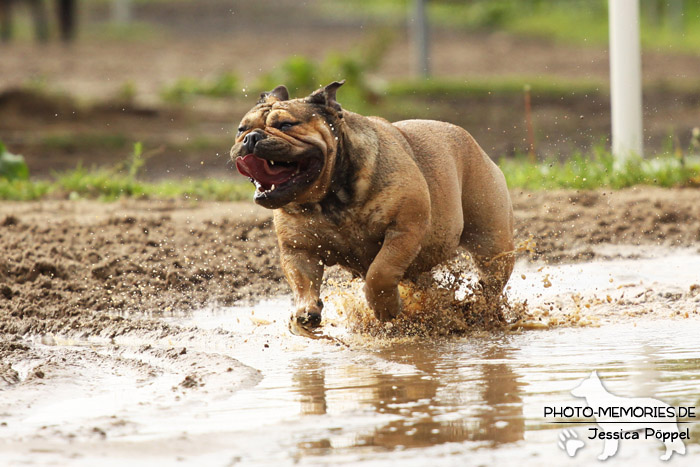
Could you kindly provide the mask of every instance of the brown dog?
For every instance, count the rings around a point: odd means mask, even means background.
[[[324,266],[339,264],[364,279],[366,297],[377,318],[386,322],[402,310],[397,286],[401,279],[414,277],[453,257],[461,244],[471,253],[480,269],[480,281],[489,297],[496,297],[501,293],[513,270],[513,215],[511,202],[503,174],[465,130],[447,123],[427,120],[410,120],[392,123],[377,117],[366,117],[342,109],[336,100],[336,92],[343,82],[333,83],[303,99],[290,99],[286,88],[282,85],[262,95],[257,104],[243,117],[231,156],[240,172],[256,184],[255,201],[266,208],[274,209],[274,222],[281,252],[281,264],[294,295],[297,322],[306,328],[320,325],[323,304],[319,298]]]

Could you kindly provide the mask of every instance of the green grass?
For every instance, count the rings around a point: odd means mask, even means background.
[[[526,86],[530,87],[532,93],[536,95],[545,95],[560,96],[576,94],[595,94],[607,92],[607,83],[590,80],[555,80],[538,77],[522,77],[477,79],[457,79],[397,80],[393,81],[386,86],[386,94],[390,96],[443,97],[464,97],[494,95],[522,94]]]
[[[55,174],[52,180],[0,179],[0,199],[23,201],[42,199],[97,199],[110,202],[121,198],[162,199],[181,199],[227,201],[252,200],[253,185],[246,181],[223,181],[207,179],[188,179],[148,182],[137,179],[138,168],[132,160],[119,170],[102,168],[89,170],[82,167],[67,172]],[[621,169],[617,169],[609,152],[599,150],[590,155],[575,155],[565,162],[528,162],[525,156],[500,160],[499,165],[505,174],[509,187],[531,190],[564,189],[591,189],[606,188],[617,189],[638,185],[651,185],[665,187],[700,186],[700,157],[682,159],[672,156],[660,156],[629,163]]]
[[[50,183],[46,194],[61,197],[72,199],[84,198],[110,201],[122,198],[151,198],[234,201],[252,198],[253,186],[248,182],[237,181],[231,182],[209,179],[195,179],[189,178],[177,180],[169,180],[154,182],[147,182],[138,180],[131,174],[116,174],[112,171],[105,169],[87,170],[83,168],[78,168],[72,171],[57,175],[54,181]]]
[[[81,167],[72,171],[56,174],[53,180],[12,180],[0,179],[0,200],[27,201],[45,199],[96,199],[104,201],[112,201],[124,198],[149,199],[178,199],[228,201],[235,201],[252,199],[253,187],[249,182],[235,181],[230,182],[210,179],[186,179],[151,182],[137,180],[126,174],[115,174],[112,170],[102,169],[87,170]]]
[[[638,185],[651,185],[665,187],[700,186],[700,157],[680,158],[669,155],[657,156],[645,159],[633,159],[620,167],[616,165],[613,157],[609,152],[598,149],[587,155],[576,154],[564,162],[555,161],[532,163],[522,156],[511,159],[500,159],[499,165],[506,177],[509,187],[533,190],[560,189],[590,189],[607,188],[618,189]]]
[[[141,43],[161,39],[166,36],[165,32],[157,26],[147,22],[133,21],[127,24],[116,24],[111,22],[89,23],[81,28],[79,32],[79,40],[93,40],[111,42],[118,42]]]
[[[561,42],[606,46],[608,39],[608,13],[606,0],[474,0],[467,2],[444,0],[434,0],[427,3],[428,18],[435,28],[446,27],[473,30],[499,30],[521,35],[549,39]],[[700,53],[700,3],[687,1],[683,3],[685,10],[681,21],[682,27],[675,26],[665,5],[656,16],[652,14],[652,1],[641,1],[641,38],[643,47],[649,49],[661,49],[679,52]],[[320,11],[326,16],[371,19],[395,25],[404,24],[411,9],[412,2],[405,0],[348,0],[344,2],[322,2]]]
[[[16,155],[9,152],[0,140],[0,179],[13,180],[19,179],[21,180],[25,180],[29,178],[29,171],[26,163],[24,159],[21,155]]]
[[[167,102],[174,103],[182,103],[194,96],[221,97],[235,97],[245,95],[241,87],[239,78],[236,74],[229,72],[224,72],[209,80],[202,80],[194,78],[181,78],[163,89],[160,94],[162,99]]]
[[[518,34],[552,39],[567,43],[586,44],[605,46],[608,42],[608,24],[607,9],[598,4],[589,9],[584,7],[568,8],[563,1],[558,4],[553,4],[546,8],[539,8],[522,15],[511,15],[502,25],[503,29]],[[697,7],[686,1],[688,11],[684,16],[684,27],[680,30],[674,28],[668,20],[661,20],[657,23],[651,22],[642,10],[640,31],[642,47],[646,49],[661,49],[672,52],[700,53],[700,19]]]
[[[47,198],[70,199],[96,199],[111,201],[122,198],[173,199],[232,201],[252,199],[253,185],[246,181],[228,181],[190,178],[152,182],[140,180],[138,175],[146,160],[141,142],[135,143],[131,154],[128,158],[112,167],[87,169],[81,166],[73,170],[54,174],[52,180],[32,180],[22,157],[10,154],[0,142],[0,200],[28,201]],[[665,154],[644,159],[634,158],[622,166],[616,163],[610,152],[600,147],[595,149],[589,154],[575,154],[562,161],[530,162],[525,155],[514,158],[502,158],[498,163],[506,177],[509,187],[533,190],[560,189],[591,189],[608,188],[617,189],[638,185],[651,185],[665,187],[700,186],[700,130],[694,130],[689,154],[695,154],[687,157],[677,148]]]
[[[240,181],[223,181],[211,179],[197,179],[189,178],[151,182],[139,180],[130,174],[102,168],[89,170],[83,167],[79,167],[73,170],[55,174],[52,180],[9,180],[0,178],[0,200],[28,201],[42,199],[96,199],[104,201],[112,201],[124,198],[149,199],[177,199],[231,201],[251,199],[254,190],[251,183]]]
[[[130,158],[112,167],[87,169],[80,166],[73,170],[54,174],[52,180],[32,180],[22,158],[24,171],[17,177],[15,169],[3,171],[0,175],[0,200],[28,201],[47,198],[70,199],[96,199],[111,201],[123,198],[143,198],[207,200],[232,201],[252,198],[253,188],[251,183],[240,181],[224,181],[209,179],[194,179],[190,178],[152,182],[138,180],[138,174],[145,161],[142,144],[135,143]],[[9,154],[5,150],[0,142],[0,154]],[[11,155],[13,164],[22,157]]]

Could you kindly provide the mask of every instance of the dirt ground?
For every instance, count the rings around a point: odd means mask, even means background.
[[[118,335],[136,327],[156,330],[168,327],[157,319],[160,314],[197,308],[207,304],[229,305],[247,300],[257,300],[289,292],[278,264],[277,247],[269,212],[250,203],[191,203],[159,201],[125,201],[117,203],[44,201],[0,204],[0,334],[3,342],[0,353],[18,351],[11,341],[27,334]],[[534,240],[534,252],[521,254],[530,261],[550,264],[609,258],[605,245],[629,245],[631,258],[642,255],[646,247],[662,245],[669,247],[697,247],[700,242],[700,193],[694,189],[661,189],[642,187],[618,191],[597,191],[513,192],[518,240]]]

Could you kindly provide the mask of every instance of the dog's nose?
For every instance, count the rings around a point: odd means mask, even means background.
[[[260,140],[264,139],[264,135],[258,131],[254,131],[249,133],[244,137],[243,144],[248,154],[252,153],[256,145]]]

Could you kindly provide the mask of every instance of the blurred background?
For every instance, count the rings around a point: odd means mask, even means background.
[[[415,0],[0,0],[0,138],[11,152],[23,154],[33,177],[48,177],[57,172],[83,167],[113,166],[127,157],[136,141],[143,143],[144,165],[138,168],[146,179],[194,177],[232,178],[235,171],[227,161],[238,121],[255,102],[260,92],[285,83],[295,98],[333,80],[348,80],[337,96],[344,108],[389,119],[426,118],[448,121],[465,127],[495,160],[527,154],[540,160],[564,159],[609,145],[610,132],[607,0],[426,0],[426,30]],[[641,0],[645,145],[647,154],[679,153],[693,146],[692,129],[700,125],[700,2],[688,0]]]

